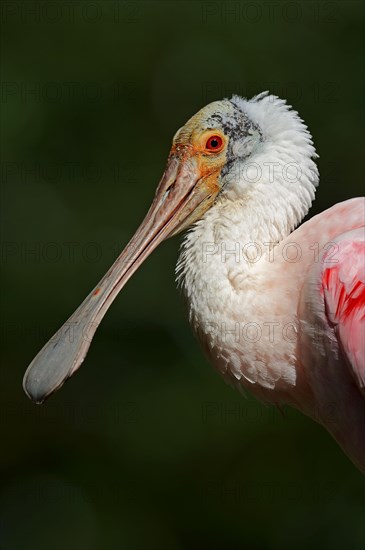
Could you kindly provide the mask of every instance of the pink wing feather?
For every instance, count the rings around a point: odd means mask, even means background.
[[[347,359],[355,379],[361,390],[365,392],[365,242],[363,230],[359,229],[350,232],[340,237],[336,244],[336,255],[332,251],[323,257],[323,270],[322,281],[327,318],[334,327],[341,348]]]

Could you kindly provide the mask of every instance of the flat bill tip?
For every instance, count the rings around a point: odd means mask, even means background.
[[[28,398],[29,398],[34,404],[39,405],[43,404],[47,398],[43,396],[36,391],[32,391],[35,389],[33,387],[26,382],[23,382],[23,389]]]
[[[28,368],[24,376],[23,381],[23,388],[25,393],[30,400],[36,404],[43,404],[47,399],[53,393],[63,385],[64,380],[58,385],[55,386],[54,381],[51,380],[49,375],[46,377],[44,371],[42,376],[38,371],[40,370],[36,368],[36,365],[31,364]]]
[[[74,321],[72,334],[70,331],[70,323],[68,322],[63,326],[61,331],[47,342],[30,364],[25,373],[23,380],[23,388],[27,396],[34,402],[38,404],[42,403],[51,395],[63,386],[63,385],[81,365],[89,347],[90,341],[84,337],[82,330],[83,325]],[[94,332],[97,327],[93,327]]]

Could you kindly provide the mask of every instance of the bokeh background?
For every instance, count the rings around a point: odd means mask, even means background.
[[[173,134],[195,111],[208,102],[235,93],[248,97],[267,89],[294,104],[311,129],[318,152],[321,181],[312,215],[344,199],[363,194],[364,166],[364,87],[362,26],[364,11],[363,2],[169,1],[3,1],[1,5],[2,38],[1,91],[2,267],[0,425],[1,435],[0,550],[135,550],[337,548],[359,549],[365,540],[365,480],[323,429],[293,410],[284,407],[284,414],[234,392],[212,371],[190,331],[180,295],[175,289],[174,270],[180,238],[175,238],[162,245],[133,278],[112,307],[98,331],[84,366],[66,386],[42,407],[33,405],[24,395],[21,384],[26,365],[101,277],[131,236],[146,211],[163,170]]]

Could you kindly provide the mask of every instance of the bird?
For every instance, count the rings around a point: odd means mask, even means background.
[[[319,180],[316,151],[308,128],[293,107],[268,91],[248,99],[236,95],[205,105],[175,133],[165,169],[146,217],[119,257],[78,308],[31,362],[24,376],[23,386],[26,393],[34,402],[41,403],[59,388],[82,364],[98,325],[118,293],[150,253],[165,239],[185,231],[176,270],[177,283],[186,299],[189,321],[208,359],[228,383],[244,393],[248,390],[261,401],[276,405],[289,404],[324,426],[359,470],[365,472],[365,197],[357,197],[338,203],[300,225],[312,205]]]

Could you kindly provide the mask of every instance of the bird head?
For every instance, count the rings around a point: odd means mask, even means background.
[[[175,134],[169,156],[166,169],[157,189],[153,207],[171,213],[169,235],[173,235],[186,229],[203,216],[206,211],[210,208],[227,182],[232,179],[232,174],[237,163],[250,156],[262,139],[262,134],[260,129],[242,110],[229,100],[224,100],[210,103],[199,111],[181,128]]]

